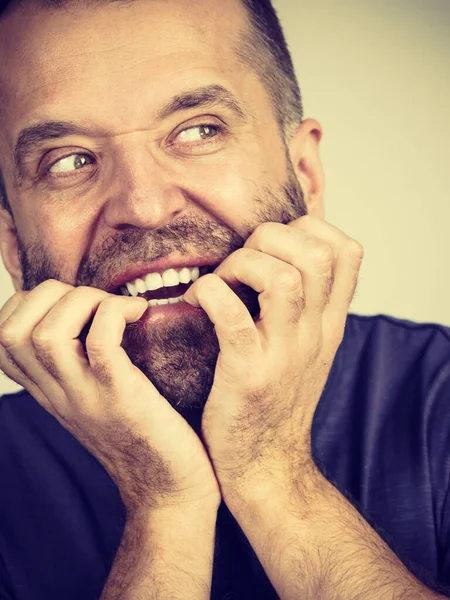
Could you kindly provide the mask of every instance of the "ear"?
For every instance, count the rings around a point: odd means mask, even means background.
[[[22,270],[19,255],[17,230],[13,218],[6,209],[0,208],[0,251],[5,267],[12,279],[15,291],[19,291],[23,289],[23,285]]]
[[[298,180],[303,190],[309,214],[318,218],[324,219],[324,175],[319,152],[319,146],[322,136],[322,129],[320,124],[314,119],[307,119],[302,122],[289,143],[289,154]]]

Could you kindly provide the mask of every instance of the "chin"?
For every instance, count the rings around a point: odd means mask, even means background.
[[[173,407],[180,412],[186,409],[203,410],[213,384],[215,369],[219,352],[218,341],[212,324],[205,313],[198,311],[196,315],[170,319],[165,322],[148,323],[143,326],[131,324],[126,327],[122,344],[130,359],[149,379]]]
[[[176,317],[150,322],[128,324],[125,330],[122,345],[133,363],[141,370],[175,409],[180,413],[186,409],[203,410],[213,384],[216,365],[219,353],[219,343],[212,323],[203,311],[196,310],[195,312],[185,312]],[[259,313],[258,294],[247,286],[242,285],[235,292],[245,304],[254,319]]]

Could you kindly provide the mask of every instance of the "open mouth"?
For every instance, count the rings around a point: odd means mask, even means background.
[[[110,292],[117,295],[137,296],[145,298],[151,306],[173,304],[182,301],[182,297],[193,283],[200,277],[209,273],[213,272],[218,265],[209,265],[195,268],[185,267],[178,269],[169,269],[161,273],[149,273]]]

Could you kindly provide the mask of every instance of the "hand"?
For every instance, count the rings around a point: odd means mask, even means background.
[[[268,486],[278,485],[291,489],[303,466],[310,461],[310,432],[313,416],[328,376],[336,352],[342,340],[348,309],[356,287],[363,251],[360,244],[325,222],[307,215],[289,224],[265,223],[258,227],[248,239],[243,248],[230,255],[214,272],[197,280],[185,294],[186,301],[205,310],[215,327],[220,347],[220,351],[213,385],[203,413],[202,435],[213,463],[225,501],[228,494],[243,488],[263,491]],[[249,312],[232,288],[241,282],[259,292],[260,314],[253,320]]]
[[[29,292],[18,292],[8,300],[0,311],[0,368],[10,377],[29,391],[32,396],[91,452],[103,465],[117,485],[126,508],[130,512],[183,504],[220,504],[220,491],[209,459],[201,441],[189,425],[158,392],[145,375],[132,364],[121,345],[125,324],[137,321],[149,306],[144,299],[112,295],[95,288],[71,286],[55,280],[47,280]],[[94,314],[92,325],[86,339],[86,353],[79,338],[81,331]]]

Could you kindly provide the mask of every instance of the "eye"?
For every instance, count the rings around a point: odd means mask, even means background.
[[[55,162],[48,170],[48,172],[53,173],[61,173],[68,172],[81,169],[83,167],[89,164],[92,164],[93,160],[90,156],[82,154],[78,154],[74,153]]]
[[[176,140],[177,142],[186,143],[193,143],[200,142],[203,140],[212,138],[218,135],[221,131],[221,127],[217,125],[207,124],[200,124],[188,128],[182,131],[177,135]]]

